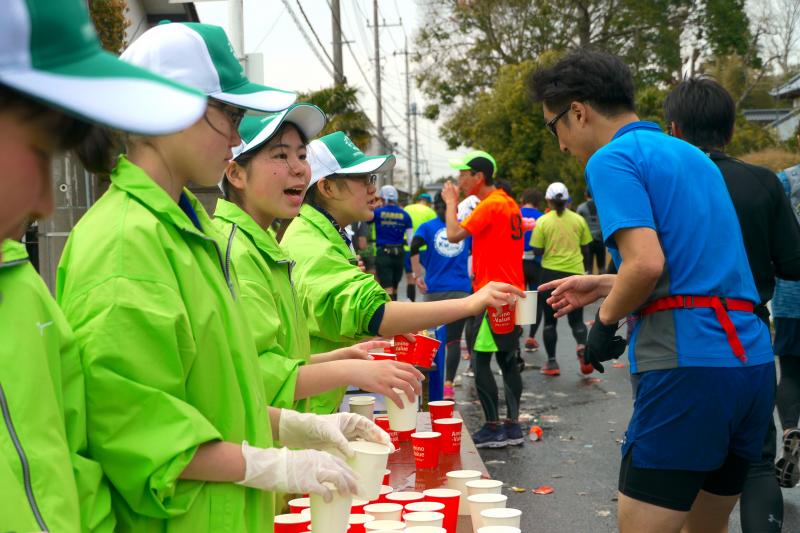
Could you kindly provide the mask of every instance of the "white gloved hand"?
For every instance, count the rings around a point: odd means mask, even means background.
[[[367,418],[354,413],[340,413],[328,415],[318,415],[307,413],[301,413],[284,409],[281,413],[279,427],[279,441],[287,446],[337,451],[346,457],[352,457],[354,453],[347,440],[361,439],[386,445],[394,450],[389,435]]]
[[[272,492],[295,493],[315,493],[322,494],[326,502],[332,499],[331,490],[322,483],[329,482],[341,493],[357,493],[356,476],[344,461],[325,452],[314,450],[290,450],[286,448],[263,448],[251,447],[246,441],[242,443],[242,452],[246,465],[245,479],[236,484]]]

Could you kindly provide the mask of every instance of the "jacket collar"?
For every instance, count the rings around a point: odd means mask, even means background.
[[[312,225],[322,232],[326,239],[338,246],[340,246],[347,251],[348,256],[354,255],[352,251],[332,222],[322,212],[310,205],[304,203],[298,216],[308,221]]]
[[[214,216],[235,225],[249,237],[260,251],[266,254],[273,260],[277,262],[282,261],[288,261],[288,256],[280,246],[272,232],[266,231],[258,225],[251,216],[234,203],[223,199],[218,199],[215,211]]]
[[[0,268],[13,266],[28,262],[29,258],[25,245],[18,241],[11,239],[7,239],[1,243]]]
[[[137,199],[160,219],[172,224],[183,231],[207,238],[208,228],[210,228],[210,220],[205,210],[197,199],[188,189],[184,188],[183,192],[189,200],[197,215],[203,231],[198,230],[187,215],[173,199],[138,166],[133,163],[124,156],[120,156],[117,164],[111,175],[112,184],[116,187]]]

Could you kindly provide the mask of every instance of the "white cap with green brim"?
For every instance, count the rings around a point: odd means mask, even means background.
[[[396,160],[394,155],[388,155],[366,156],[343,132],[339,131],[322,137],[308,144],[308,160],[311,167],[312,176],[309,187],[313,185],[322,178],[335,174],[344,175],[376,173],[388,171],[394,167]]]
[[[210,97],[231,105],[262,113],[270,113],[284,110],[296,100],[296,93],[282,90],[250,82],[244,72],[223,29],[219,26],[197,23],[176,23],[166,22],[152,28],[145,32],[122,53],[122,59],[138,66],[146,68],[175,81],[200,90]]]
[[[271,139],[284,123],[292,123],[298,127],[306,139],[310,139],[316,136],[325,126],[327,119],[325,114],[317,105],[303,103],[293,105],[279,113],[263,116],[245,116],[239,128],[239,133],[242,139],[242,144],[234,150],[234,160],[242,154],[260,148],[263,144]]]
[[[85,120],[133,133],[151,135],[171,133],[187,127],[200,119],[206,108],[206,97],[197,91],[126,63],[102,49],[83,0],[8,0],[3,2],[0,20],[0,83],[42,102]]]

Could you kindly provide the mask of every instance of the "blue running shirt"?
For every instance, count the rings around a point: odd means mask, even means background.
[[[589,160],[586,167],[586,179],[594,196],[605,242],[619,267],[621,260],[613,234],[623,228],[647,227],[657,231],[666,260],[664,272],[648,302],[667,295],[706,295],[748,300],[757,304],[759,300],[746,255],[737,216],[722,176],[716,165],[701,151],[688,143],[663,133],[657,124],[650,122],[634,122],[620,129],[610,143],[599,149]],[[632,373],[681,367],[735,367],[744,365],[734,354],[713,309],[697,308],[662,311],[642,317],[637,322],[629,347],[629,355]],[[761,320],[753,313],[729,312],[745,351],[748,367],[773,361],[769,332]]]
[[[374,223],[376,239],[376,246],[381,246],[402,245],[406,244],[406,232],[412,228],[412,223],[410,215],[400,207],[394,204],[390,204],[374,210]]]
[[[425,268],[425,282],[428,288],[428,292],[435,292],[458,291],[472,293],[472,285],[468,272],[468,260],[471,248],[471,237],[457,243],[452,243],[447,240],[446,223],[437,218],[420,225],[415,234],[423,239],[428,247],[426,253],[420,255],[421,262]]]

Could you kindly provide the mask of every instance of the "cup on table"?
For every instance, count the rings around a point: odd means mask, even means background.
[[[519,529],[521,520],[522,510],[511,508],[492,508],[481,511],[481,519],[484,526],[505,526]]]
[[[478,533],[521,533],[520,529],[516,527],[506,526],[485,526],[478,529]]]
[[[440,401],[432,401],[428,403],[428,406],[430,414],[430,418],[432,422],[439,419],[446,418],[452,418],[454,411],[455,402],[451,400],[442,400]]]
[[[369,532],[386,531],[401,531],[405,529],[405,525],[402,521],[386,520],[374,520],[376,521],[369,522],[365,524],[365,530]]]
[[[383,474],[387,465],[390,448],[385,445],[373,442],[361,441],[354,441],[349,443],[351,448],[354,452],[354,456],[346,461],[358,477],[358,489],[357,496],[368,501],[378,498],[382,484]]]
[[[424,497],[423,493],[412,491],[401,491],[399,492],[393,492],[387,495],[386,496],[386,501],[390,503],[395,503],[400,504],[404,506],[410,503],[416,502],[423,501]]]
[[[441,512],[413,512],[407,513],[402,517],[407,526],[427,526],[442,527],[444,516]]]
[[[325,502],[322,495],[313,493],[310,495],[311,523],[311,528],[314,533],[340,533],[347,531],[350,512],[353,498],[351,494],[343,494],[337,491],[332,483],[324,482],[325,486],[331,490],[332,494],[332,498],[330,502]]]
[[[390,428],[395,431],[402,432],[416,429],[418,404],[416,395],[411,401],[403,390],[395,388],[393,390],[400,396],[403,402],[403,406],[398,406],[388,397],[386,402]]]
[[[476,480],[481,478],[481,472],[473,470],[458,470],[449,472],[446,475],[448,488],[460,491],[461,496],[459,502],[459,507],[458,514],[462,516],[470,515],[469,506],[467,500],[467,490],[466,483],[469,481]]]
[[[308,517],[309,522],[310,524],[311,511],[310,506],[309,508],[305,508],[301,510],[300,514],[301,514]]]
[[[397,361],[397,354],[385,352],[368,352],[373,358],[373,360],[388,360]]]
[[[400,442],[410,442],[411,440],[411,436],[415,431],[416,433],[416,428],[410,430],[398,432],[398,437]]]
[[[456,533],[459,511],[459,504],[461,497],[461,491],[449,488],[437,488],[422,491],[426,501],[434,503],[440,503],[444,505],[443,509],[438,512],[444,513],[444,518],[443,525],[448,533]]]
[[[288,502],[290,513],[301,513],[303,509],[306,509],[310,507],[310,498],[295,498]]]
[[[493,307],[489,307],[487,310],[489,324],[492,331],[497,334],[504,334],[511,333],[515,327],[515,308],[513,308],[509,305],[504,305],[499,312]]]
[[[306,531],[310,522],[310,518],[299,513],[286,514],[278,515],[274,517],[274,533],[302,533]]]
[[[461,437],[463,425],[463,421],[458,418],[442,418],[432,422],[433,430],[441,434],[440,443],[441,441],[441,452],[445,454],[459,454],[461,449]]]
[[[405,505],[404,510],[404,515],[409,513],[416,512],[437,512],[442,513],[446,505],[440,502],[426,501],[424,500],[420,502],[413,502]]]
[[[351,396],[348,403],[349,412],[358,414],[367,418],[373,421],[375,404],[375,397],[371,396]]]
[[[469,481],[465,484],[467,488],[467,495],[470,496],[477,494],[489,493],[496,494],[501,494],[502,490],[503,482],[498,480],[484,479],[475,480]]]
[[[376,416],[373,421],[377,425],[382,429],[388,433],[391,439],[392,445],[396,448],[394,449],[399,450],[400,440],[399,432],[395,431],[390,428],[390,424],[388,416]]]
[[[362,514],[350,513],[348,521],[349,526],[348,533],[365,533],[365,524],[374,521],[375,519],[372,515]]]
[[[441,527],[429,526],[412,526],[406,528],[403,533],[447,533],[445,528]]]
[[[351,508],[350,513],[353,514],[364,514],[364,507],[369,504],[369,501],[363,499],[359,499],[354,497],[351,504]]]
[[[536,323],[538,292],[536,291],[525,291],[526,298],[517,299],[515,311],[515,325],[527,325]]]
[[[381,485],[379,492],[379,495],[377,499],[371,501],[370,503],[386,503],[386,496],[394,491],[393,487],[389,485]]]
[[[389,469],[385,469],[384,472],[382,481],[382,485],[390,485],[391,470]]]
[[[433,431],[428,432],[416,432],[411,435],[415,462],[417,469],[433,469],[438,466],[441,443],[441,433]]]
[[[377,520],[388,520],[401,521],[402,519],[403,506],[398,503],[373,503],[375,504],[370,504],[364,507],[364,513],[373,516]]]
[[[480,493],[468,497],[468,499],[474,533],[477,529],[484,526],[481,515],[482,511],[493,508],[506,507],[507,496],[502,494],[488,493]]]

